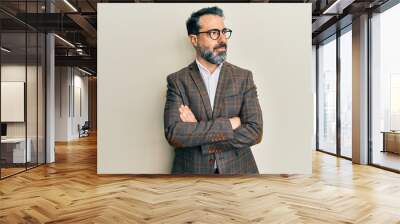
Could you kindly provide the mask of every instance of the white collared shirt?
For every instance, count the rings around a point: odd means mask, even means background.
[[[212,111],[214,108],[214,103],[217,87],[218,82],[222,65],[223,63],[220,64],[212,74],[202,65],[200,63],[196,57],[196,62],[198,66],[199,70],[205,84],[209,98]]]
[[[198,66],[201,75],[205,84],[209,98],[212,111],[214,108],[214,103],[217,87],[218,82],[222,65],[223,63],[220,64],[212,74],[202,65],[200,63],[196,57],[196,62]],[[216,159],[214,163],[214,167],[216,170],[217,166]]]

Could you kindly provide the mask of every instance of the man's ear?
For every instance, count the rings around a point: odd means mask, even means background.
[[[189,35],[190,43],[191,41],[192,46],[197,47],[198,43],[197,42],[198,40],[196,35]]]

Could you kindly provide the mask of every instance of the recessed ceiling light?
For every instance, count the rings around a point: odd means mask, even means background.
[[[1,47],[1,51],[3,51],[7,53],[10,53],[12,51],[4,47]]]
[[[328,8],[324,10],[322,14],[342,14],[344,9],[354,2],[354,0],[335,0]]]
[[[69,0],[64,0],[64,1],[73,11],[78,12],[78,10],[69,2],[67,1]]]
[[[93,75],[89,72],[85,70],[78,67],[78,71],[79,70],[84,73],[90,75],[91,76]]]
[[[53,35],[68,45],[74,48],[75,48],[75,45],[74,45],[70,42],[60,36],[56,34]]]

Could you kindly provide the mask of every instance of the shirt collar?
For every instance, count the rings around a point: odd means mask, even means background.
[[[202,70],[206,72],[206,74],[207,74],[211,75],[211,74],[208,70],[208,69],[201,64],[198,60],[197,58],[195,59],[198,66],[200,70]],[[219,64],[215,71],[212,74],[218,74],[223,64],[223,62],[220,64]]]

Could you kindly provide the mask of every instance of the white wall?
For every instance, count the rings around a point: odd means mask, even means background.
[[[56,67],[55,94],[55,141],[67,141],[79,138],[78,127],[77,129],[78,124],[83,125],[84,122],[88,120],[88,80],[87,76],[83,76],[84,74],[75,68],[69,67]],[[82,105],[82,113],[80,114],[76,105]],[[79,94],[79,89],[81,97],[77,97]],[[81,100],[81,104],[79,103],[79,99]]]
[[[313,132],[313,92],[311,64],[311,4],[250,4],[246,3],[224,4],[146,4],[98,4],[98,158],[98,173],[103,174],[109,173],[113,174],[122,173],[136,174],[147,173],[169,173],[171,169],[173,151],[164,138],[163,125],[163,113],[166,91],[166,76],[189,64],[194,58],[194,51],[188,41],[185,24],[186,20],[192,12],[203,7],[217,5],[223,9],[226,17],[225,24],[233,30],[233,35],[228,44],[228,61],[239,66],[252,70],[263,112],[264,126],[264,134],[262,143],[252,147],[260,173],[300,173],[307,174],[311,173],[311,159]]]
[[[69,114],[68,110],[69,106],[68,99],[69,101],[68,88],[69,82],[68,67],[56,67],[55,70],[55,141],[68,141],[68,118]]]

